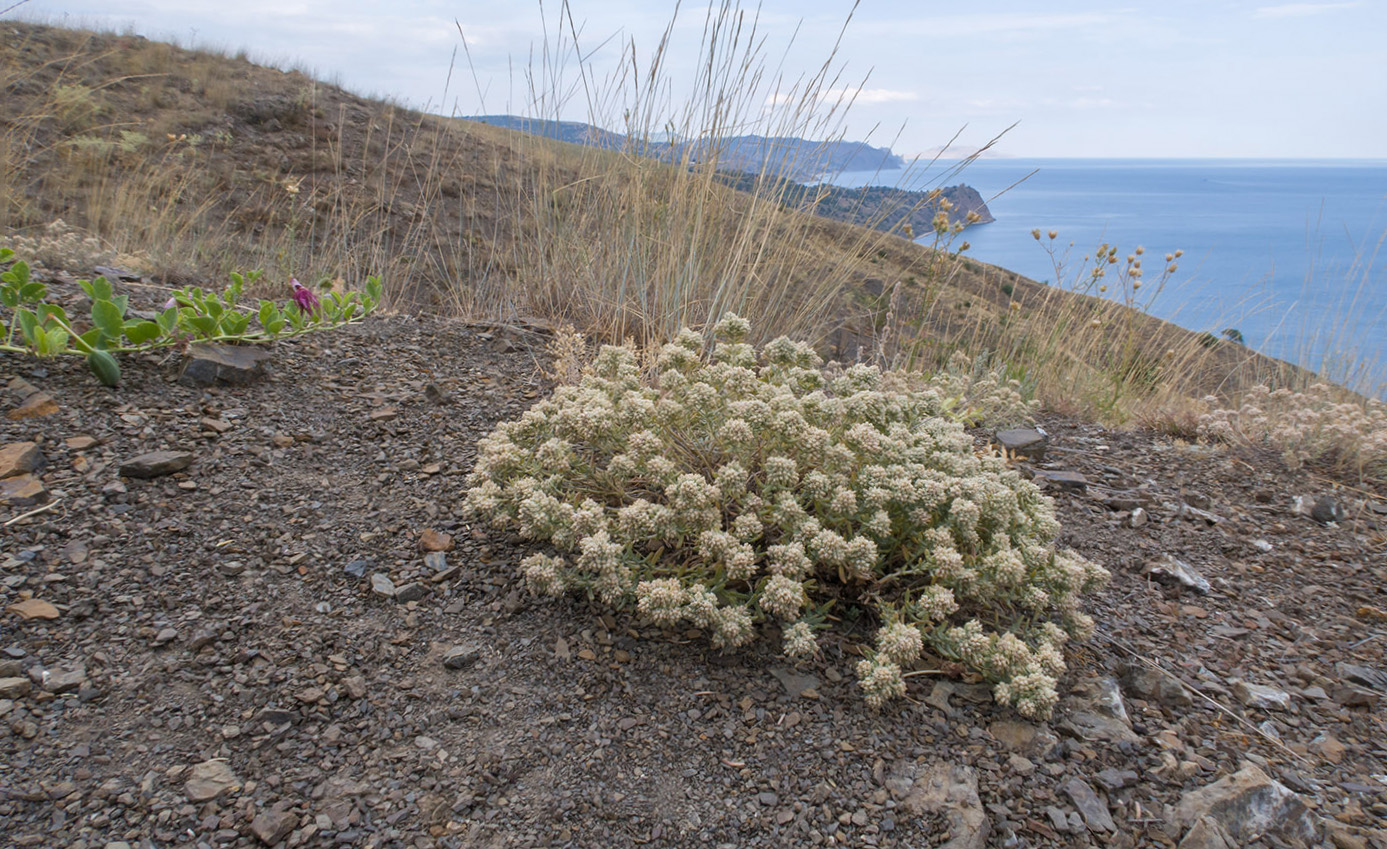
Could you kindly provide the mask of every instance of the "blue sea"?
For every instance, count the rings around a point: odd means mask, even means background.
[[[997,221],[966,230],[970,256],[1046,283],[1072,286],[1082,272],[1082,260],[1104,242],[1116,246],[1122,259],[1140,244],[1144,249],[1142,302],[1152,314],[1197,331],[1238,330],[1247,344],[1269,354],[1318,369],[1379,397],[1387,388],[1387,160],[1212,160],[980,159],[953,176],[945,172],[956,163],[936,163],[928,170],[839,174],[831,180],[841,186],[880,185],[922,188],[966,182],[982,194]],[[1165,254],[1183,250],[1176,273],[1147,305]],[[1037,228],[1062,260],[1060,270],[1031,232]]]

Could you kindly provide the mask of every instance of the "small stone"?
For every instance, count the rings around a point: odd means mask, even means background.
[[[140,455],[122,463],[119,470],[120,476],[144,479],[154,478],[171,474],[185,469],[191,465],[195,458],[194,453],[182,451],[156,451]]]
[[[254,818],[250,825],[251,832],[263,843],[268,846],[276,845],[289,836],[298,825],[298,817],[290,812],[272,810],[261,813]]]
[[[757,799],[760,804],[767,807],[772,807],[779,803],[779,798],[777,794],[773,792],[761,792],[757,794]]]
[[[394,594],[395,599],[402,603],[419,600],[427,596],[430,591],[429,587],[425,584],[417,582],[412,582],[400,586],[395,589]]]
[[[426,529],[421,532],[418,545],[421,550],[427,552],[444,552],[453,550],[455,543],[452,535],[431,529]]]
[[[1036,462],[1043,461],[1048,443],[1048,435],[1038,429],[1028,428],[1015,428],[1001,431],[995,434],[995,441],[1007,454],[1027,458]]]
[[[1079,472],[1063,470],[1036,470],[1035,475],[1035,480],[1062,491],[1071,492],[1083,492],[1087,490],[1088,482],[1085,476]]]
[[[1140,779],[1139,774],[1132,770],[1121,770],[1110,767],[1102,771],[1095,777],[1104,788],[1110,791],[1114,791],[1137,784]]]
[[[325,692],[322,688],[314,686],[303,690],[296,694],[298,701],[308,704],[316,704],[324,698]]]
[[[1311,517],[1316,521],[1322,524],[1328,524],[1343,521],[1349,513],[1342,504],[1332,495],[1321,495],[1314,503],[1310,513]]]
[[[1145,526],[1149,521],[1149,514],[1143,507],[1138,507],[1133,509],[1128,519],[1129,526],[1133,528],[1139,528]]]
[[[1239,679],[1235,679],[1229,682],[1232,694],[1243,706],[1266,710],[1287,711],[1291,709],[1291,697],[1289,693],[1275,688],[1254,684]]]
[[[24,601],[9,605],[6,610],[19,616],[25,620],[38,619],[52,620],[60,618],[60,612],[54,605],[48,602],[32,598]]]
[[[86,668],[80,664],[73,668],[66,670],[44,670],[42,685],[45,690],[55,694],[63,694],[77,691],[87,683]]]
[[[342,685],[345,692],[348,697],[354,699],[361,699],[367,694],[367,687],[365,678],[361,676],[352,676],[342,680]]]
[[[7,478],[35,471],[41,468],[45,463],[44,455],[35,442],[19,442],[0,446],[0,478]]]
[[[1333,764],[1339,764],[1344,757],[1348,747],[1331,735],[1327,734],[1319,734],[1308,745],[1309,751],[1314,754]]]
[[[88,435],[80,435],[65,439],[65,446],[71,451],[78,452],[88,450],[101,444],[100,440]]]
[[[31,688],[31,681],[26,677],[8,677],[0,679],[0,698],[9,699],[18,699],[28,694]]]
[[[379,572],[372,574],[371,579],[372,590],[377,594],[389,598],[393,598],[396,593],[396,588],[393,582],[387,574]]]
[[[7,413],[7,418],[16,421],[46,417],[57,413],[60,408],[51,396],[43,392],[35,392],[27,397],[20,405]]]
[[[0,503],[15,506],[30,506],[35,505],[47,499],[48,493],[44,484],[39,478],[29,474],[24,474],[0,480]]]
[[[366,572],[370,565],[368,561],[359,559],[348,562],[344,568],[344,572],[353,578],[359,579],[365,576]]]
[[[157,646],[165,645],[177,639],[179,634],[175,628],[167,627],[160,630],[156,635],[153,642]]]
[[[1116,832],[1116,827],[1106,803],[1102,801],[1087,783],[1076,777],[1064,783],[1060,789],[1071,798],[1090,831]]]
[[[218,384],[244,385],[252,382],[267,372],[264,363],[272,355],[267,351],[258,347],[221,344],[200,344],[189,347],[188,358],[177,381],[185,386],[202,387]]]
[[[1178,584],[1202,595],[1209,593],[1212,588],[1210,582],[1189,565],[1174,557],[1166,555],[1164,557],[1147,565],[1146,574],[1160,582]]]
[[[445,652],[442,658],[443,667],[453,670],[459,670],[471,667],[480,659],[481,653],[477,647],[469,645],[460,645],[452,647]]]
[[[1139,698],[1170,706],[1189,706],[1193,700],[1187,689],[1175,678],[1165,671],[1138,664],[1132,664],[1122,682],[1130,692]]]
[[[1009,766],[1015,773],[1024,777],[1033,774],[1036,768],[1035,764],[1029,759],[1017,753],[1013,752],[1008,757],[1007,762]]]
[[[442,551],[430,551],[425,555],[424,560],[426,566],[435,573],[441,573],[448,569],[447,555]]]
[[[214,759],[197,764],[191,768],[185,787],[185,794],[190,801],[197,803],[210,801],[219,797],[225,793],[239,789],[240,780],[224,759]]]
[[[820,680],[811,675],[797,673],[792,670],[782,667],[771,667],[771,673],[782,685],[790,698],[798,698],[807,691],[817,689],[820,685]]]
[[[1182,796],[1174,811],[1174,822],[1182,828],[1189,828],[1191,832],[1181,844],[1185,845],[1198,827],[1217,835],[1227,835],[1233,842],[1223,841],[1226,846],[1242,846],[1267,834],[1298,847],[1309,847],[1318,841],[1320,834],[1319,818],[1309,809],[1300,796],[1282,784],[1271,779],[1257,766],[1249,766],[1208,786],[1187,792]],[[1201,842],[1190,844],[1202,846],[1218,844]]]
[[[398,416],[398,412],[396,408],[392,407],[383,407],[369,412],[369,421],[382,423],[392,421]]]
[[[222,434],[230,430],[233,426],[231,423],[219,418],[205,417],[200,420],[200,424],[203,430],[218,434]]]

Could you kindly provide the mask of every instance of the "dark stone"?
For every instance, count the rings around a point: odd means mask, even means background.
[[[363,578],[370,565],[369,561],[357,559],[350,562],[344,567],[344,571],[350,576],[357,579]]]
[[[1043,460],[1048,444],[1048,435],[1038,430],[1031,428],[1015,428],[1000,431],[995,434],[995,442],[1009,454],[1028,458],[1037,462]]]
[[[1341,503],[1331,495],[1323,495],[1316,500],[1311,511],[1311,516],[1315,521],[1325,524],[1342,521],[1347,517],[1347,511]]]
[[[469,645],[459,645],[451,648],[444,653],[442,660],[444,667],[453,670],[459,670],[468,668],[475,664],[481,657],[480,651],[477,647]]]
[[[145,479],[168,475],[186,469],[195,460],[195,455],[190,452],[178,451],[156,451],[137,456],[121,464],[118,472],[121,476]]]
[[[1074,492],[1083,492],[1087,490],[1088,482],[1085,476],[1079,472],[1051,470],[1036,470],[1035,475],[1036,482],[1043,482],[1059,490]]]
[[[256,347],[221,344],[193,345],[189,350],[189,358],[183,367],[178,382],[187,386],[198,387],[222,384],[244,385],[253,382],[268,371],[262,364],[271,356],[269,352]]]
[[[1102,801],[1087,783],[1078,778],[1072,778],[1059,788],[1071,798],[1088,828],[1093,831],[1116,832],[1116,827],[1106,803]]]

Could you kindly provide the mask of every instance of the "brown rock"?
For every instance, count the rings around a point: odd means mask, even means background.
[[[35,442],[19,442],[0,446],[0,478],[8,478],[32,472],[42,467],[46,460]]]
[[[53,604],[33,598],[10,605],[5,610],[18,615],[25,620],[36,619],[52,620],[59,618],[60,612]]]
[[[134,457],[121,464],[119,471],[121,476],[146,479],[164,476],[187,468],[196,457],[193,453],[181,451],[156,451]]]
[[[455,545],[452,535],[431,529],[425,529],[421,534],[419,540],[419,548],[423,551],[429,552],[442,551],[450,551],[454,549]]]
[[[277,844],[289,836],[298,823],[298,817],[287,811],[280,811],[270,810],[262,813],[255,817],[251,823],[250,828],[253,834],[263,843],[269,846]]]
[[[9,419],[17,421],[45,417],[59,412],[59,405],[45,392],[36,392],[27,397],[20,405],[6,413]]]
[[[214,759],[197,764],[190,770],[188,779],[185,785],[185,793],[191,802],[203,802],[213,800],[226,793],[239,788],[240,780],[224,759]]]
[[[29,506],[37,504],[46,499],[48,494],[46,488],[40,479],[29,474],[25,474],[0,480],[0,503],[16,506]]]
[[[95,447],[100,444],[99,440],[86,434],[73,437],[69,437],[64,441],[68,449],[74,451],[83,451]]]

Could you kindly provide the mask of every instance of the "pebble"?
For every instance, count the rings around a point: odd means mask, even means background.
[[[394,583],[386,573],[377,572],[372,574],[371,579],[371,584],[373,592],[381,596],[389,598],[393,598],[396,593],[396,588]]]

